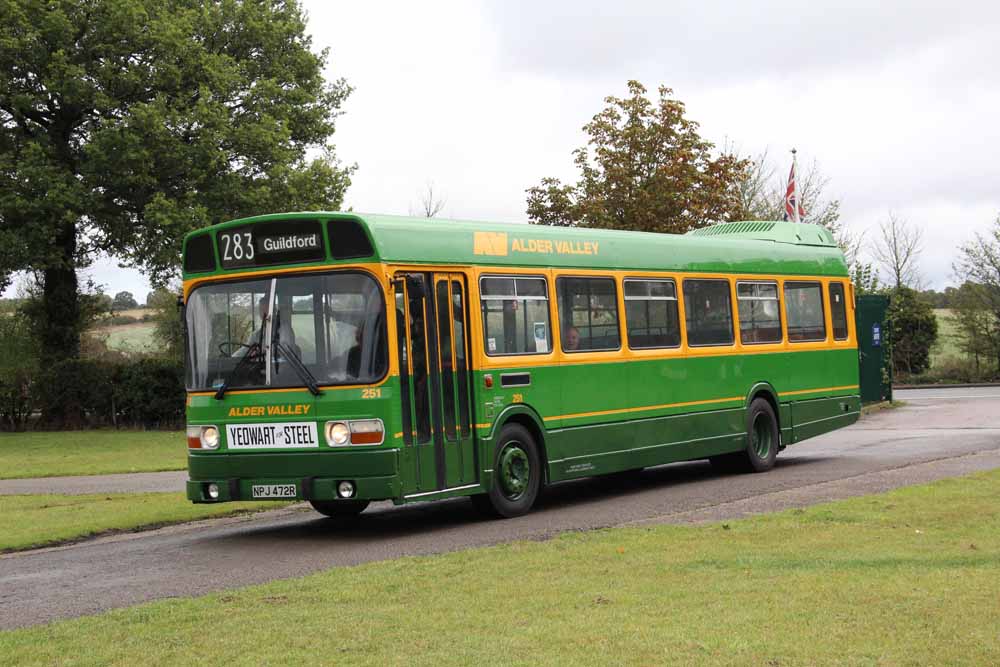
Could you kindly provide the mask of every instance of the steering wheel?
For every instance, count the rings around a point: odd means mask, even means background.
[[[218,347],[220,355],[230,357],[234,356],[234,353],[241,348],[249,348],[253,346],[237,341],[225,341],[220,343]]]

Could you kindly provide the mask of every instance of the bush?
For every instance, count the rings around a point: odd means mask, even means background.
[[[114,386],[115,421],[117,425],[131,425],[149,428],[169,428],[183,424],[185,417],[185,392],[183,367],[172,360],[153,358],[146,358],[118,366]]]
[[[137,323],[141,321],[145,321],[145,319],[141,320],[135,317],[126,315],[114,315],[107,319],[108,325],[115,326],[133,324]]]
[[[28,318],[19,311],[0,314],[0,428],[10,430],[23,430],[34,408],[33,399],[33,384],[38,371],[38,359],[37,338],[33,336]]]
[[[887,316],[891,329],[892,358],[895,377],[899,378],[923,374],[930,367],[930,351],[937,339],[938,331],[937,320],[930,305],[921,299],[918,293],[908,287],[899,287],[891,293]]]
[[[34,400],[41,411],[41,423],[48,428],[77,428],[101,426],[156,428],[172,428],[183,424],[185,393],[182,366],[175,361],[156,358],[141,358],[125,361],[112,361],[87,359],[69,360],[52,365],[40,372],[34,384]]]

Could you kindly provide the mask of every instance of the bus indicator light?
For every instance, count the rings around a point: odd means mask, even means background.
[[[383,426],[380,419],[369,419],[367,420],[353,420],[349,422],[351,433],[351,444],[356,445],[377,445],[382,443],[383,439]]]
[[[484,383],[486,388],[489,389],[493,387],[493,378],[491,374],[488,374],[484,375]]]

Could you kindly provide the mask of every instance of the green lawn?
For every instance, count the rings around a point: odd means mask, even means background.
[[[141,494],[104,494],[71,496],[53,495],[20,495],[0,496],[0,551],[20,550],[89,536],[116,530],[132,530],[264,509],[273,509],[288,503],[228,503],[216,505],[193,505],[182,493],[145,493]]]
[[[86,475],[148,471],[179,470],[185,469],[187,452],[184,431],[137,431],[89,430],[81,431],[11,433],[0,433],[0,479],[71,475]]]
[[[185,664],[223,661],[227,664],[510,665],[641,665],[664,664],[751,665],[986,665],[1000,661],[1000,471],[888,493],[722,524],[621,529],[566,534],[546,542],[521,542],[430,557],[395,559],[191,599],[168,600],[84,618],[0,634],[0,661],[9,664]],[[336,549],[335,533],[322,537]]]

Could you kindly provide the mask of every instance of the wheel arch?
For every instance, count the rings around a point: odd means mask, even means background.
[[[549,480],[548,461],[546,446],[544,422],[533,408],[525,404],[514,404],[508,406],[498,414],[493,423],[489,436],[491,444],[491,463],[496,452],[496,440],[501,429],[509,423],[516,423],[527,429],[534,439],[538,448],[544,475],[542,484],[547,484]]]
[[[751,403],[757,398],[763,398],[769,402],[774,413],[780,435],[781,429],[781,416],[780,405],[777,392],[769,382],[761,381],[754,384],[750,389],[747,395],[746,404],[746,409],[749,410]]]

